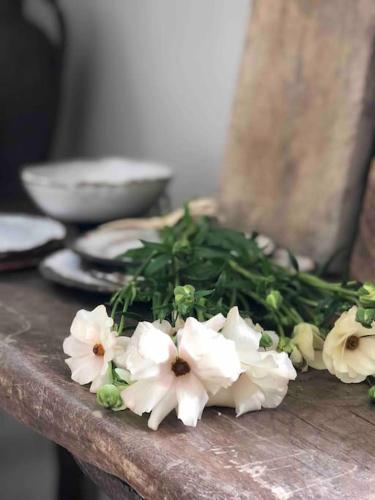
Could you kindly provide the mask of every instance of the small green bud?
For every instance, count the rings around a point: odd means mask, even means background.
[[[185,302],[190,302],[190,303],[194,302],[194,298],[195,290],[193,286],[189,285],[185,285],[183,286],[176,286],[174,290],[175,300],[177,304],[182,302],[187,303]]]
[[[185,285],[183,286],[176,286],[174,290],[174,294],[176,307],[178,312],[183,316],[189,313],[195,301],[195,288],[190,285]]]
[[[293,351],[294,347],[295,347],[293,342],[292,339],[291,339],[287,337],[281,337],[279,341],[278,350],[281,352],[286,352],[289,354]]]
[[[373,283],[369,282],[365,282],[362,286],[358,291],[360,304],[365,307],[369,307],[370,308],[375,307],[375,286]]]
[[[270,335],[265,332],[263,332],[260,341],[259,346],[263,348],[268,348],[272,346],[273,342],[273,341]]]
[[[356,321],[366,328],[371,328],[373,323],[375,319],[375,308],[358,308],[356,315]]]
[[[271,307],[276,310],[280,307],[281,304],[283,299],[282,296],[278,290],[271,290],[266,297],[266,303]]]
[[[189,241],[187,239],[183,239],[175,242],[173,246],[173,250],[172,250],[174,254],[181,253],[186,253],[190,247]]]
[[[374,404],[375,402],[375,385],[373,385],[373,386],[369,388],[368,393],[368,398],[370,402]]]
[[[102,406],[106,408],[113,409],[119,409],[123,405],[123,401],[121,397],[120,390],[115,385],[111,384],[104,384],[97,392],[97,402]]]

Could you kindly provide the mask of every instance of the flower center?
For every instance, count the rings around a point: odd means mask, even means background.
[[[177,357],[175,361],[172,365],[172,370],[177,377],[182,376],[190,372],[190,367],[188,363],[182,359],[178,357]]]
[[[358,336],[352,335],[346,340],[346,342],[345,347],[350,350],[356,350],[359,345],[360,338]]]
[[[98,343],[94,345],[93,349],[93,353],[97,356],[104,356],[105,352],[103,345],[100,343]]]

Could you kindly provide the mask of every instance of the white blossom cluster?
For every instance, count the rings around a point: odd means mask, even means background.
[[[139,415],[149,413],[148,426],[155,431],[161,422],[172,410],[176,410],[177,416],[186,425],[195,427],[205,407],[215,405],[234,407],[237,415],[263,408],[274,408],[280,404],[287,392],[289,380],[295,379],[296,372],[287,354],[275,350],[278,340],[277,336],[268,331],[275,344],[268,350],[259,346],[263,331],[249,320],[242,319],[237,307],[233,307],[226,318],[220,314],[205,322],[200,322],[192,316],[180,323],[177,331],[166,321],[140,322],[131,337],[117,336],[113,328],[113,320],[108,317],[104,306],[100,305],[90,312],[82,310],[78,312],[72,323],[70,336],[65,339],[63,349],[69,357],[66,361],[72,372],[72,379],[81,384],[91,383],[90,391],[95,392],[111,383],[111,362],[124,382],[119,394],[122,401],[112,405],[115,409],[129,409]]]

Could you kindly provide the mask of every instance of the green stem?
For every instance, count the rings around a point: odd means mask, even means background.
[[[264,281],[271,282],[270,277],[265,277],[260,275],[256,273],[254,273],[246,269],[241,266],[236,262],[232,260],[228,261],[228,263],[231,268],[239,274],[251,280],[256,281]]]
[[[131,287],[135,285],[138,278],[155,255],[155,252],[152,252],[146,260],[138,268],[134,273],[131,279],[125,287],[118,292],[114,297],[111,302],[115,301],[114,302],[112,307],[111,316],[113,318],[115,317],[119,304],[124,300],[124,304],[122,310],[120,322],[118,330],[118,335],[123,331],[125,320],[124,316],[126,312],[130,302],[130,297],[125,295],[130,291]]]
[[[348,297],[356,298],[359,296],[357,291],[344,288],[338,283],[334,283],[328,282],[314,275],[307,273],[302,272],[297,275],[301,281],[311,286],[319,289],[326,290],[338,293],[344,295]]]

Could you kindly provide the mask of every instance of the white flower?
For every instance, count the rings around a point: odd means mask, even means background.
[[[366,328],[355,320],[358,307],[354,306],[348,311],[343,313],[325,339],[323,351],[323,359],[328,370],[342,381],[346,383],[354,383],[363,381],[366,377],[375,373],[375,328],[374,323],[371,328]]]
[[[110,382],[110,378],[108,372],[108,363],[114,359],[125,347],[129,340],[124,337],[116,337],[116,333],[112,331],[113,320],[108,316],[104,305],[99,305],[92,311],[81,310],[77,312],[70,329],[71,335],[64,340],[63,347],[64,353],[71,357],[65,360],[72,372],[72,379],[82,385],[91,383],[90,391],[95,392],[103,385]]]
[[[274,408],[280,404],[287,392],[289,379],[295,379],[297,374],[291,362],[286,353],[279,353],[275,351],[263,351],[259,349],[259,342],[262,334],[250,325],[251,324],[240,317],[237,307],[233,307],[229,312],[223,331],[224,336],[234,341],[241,363],[243,372],[235,383],[228,388],[220,390],[217,394],[210,398],[209,404],[213,405],[235,407],[237,416],[250,411],[259,410],[263,408]]]
[[[298,367],[303,365],[303,369],[307,369],[307,366],[320,370],[326,369],[323,359],[322,354],[324,343],[323,339],[319,336],[319,329],[314,325],[307,323],[300,323],[294,327],[291,344],[293,347],[290,357],[294,365]]]
[[[126,366],[136,382],[124,390],[122,394],[125,405],[138,415],[151,411],[148,426],[156,431],[161,421],[174,409],[177,409],[178,418],[186,425],[195,426],[208,400],[208,393],[213,394],[223,387],[227,387],[237,379],[241,370],[234,343],[228,340],[214,330],[192,318],[187,318],[184,327],[177,332],[177,347],[169,336],[149,322],[139,323],[129,344]]]

